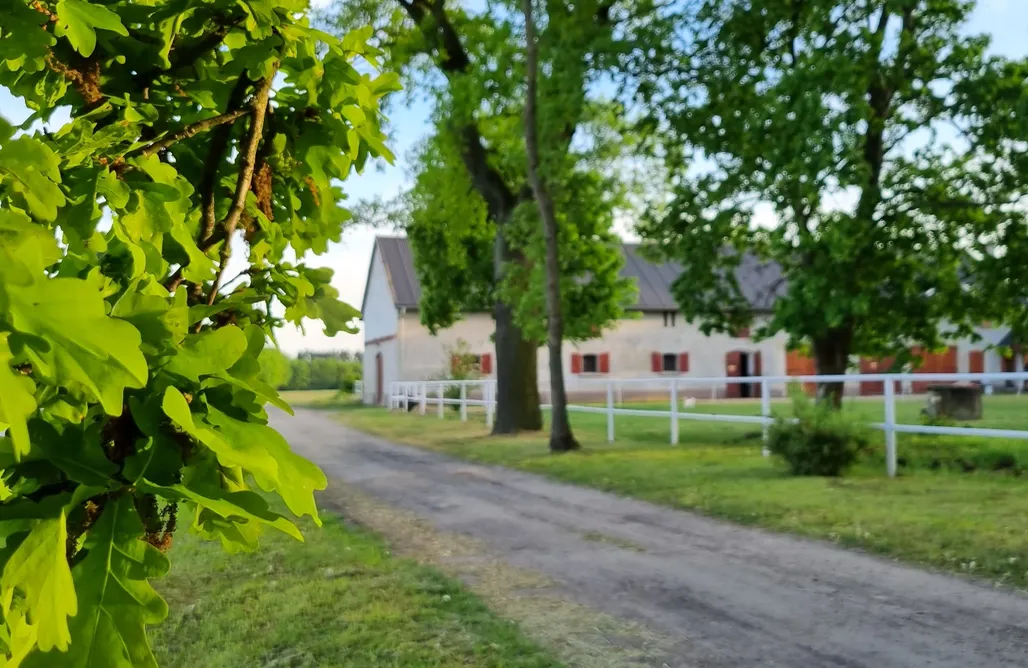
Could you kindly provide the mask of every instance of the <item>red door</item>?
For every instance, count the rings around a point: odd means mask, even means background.
[[[957,373],[957,348],[952,346],[942,353],[930,353],[924,354],[921,349],[915,349],[913,353],[922,355],[923,361],[922,366],[915,370],[916,373]],[[917,381],[912,383],[912,389],[914,393],[924,393],[929,385],[934,384],[930,381]]]
[[[862,358],[861,357],[859,367],[861,374],[878,374],[890,372],[895,361],[894,357],[880,359]],[[863,396],[880,396],[884,394],[884,382],[880,381],[861,381],[860,386],[860,394]],[[896,381],[894,390],[900,392],[900,382]]]
[[[726,368],[725,373],[726,377],[734,378],[743,375],[741,366],[742,360],[742,353],[738,351],[733,351],[726,354]],[[729,383],[726,387],[726,398],[739,398],[741,395],[741,386],[737,383]]]
[[[381,353],[376,353],[376,405],[383,405],[383,359]]]
[[[751,355],[752,363],[751,375],[757,377],[762,376],[762,361],[761,352],[757,351]],[[755,397],[761,397],[762,387],[762,383],[753,384],[750,396]]]
[[[984,373],[984,351],[972,350],[974,351],[969,351],[968,357],[969,367],[969,373]]]
[[[814,359],[796,350],[787,351],[786,366],[787,375],[792,376],[816,375],[816,367]],[[816,393],[816,383],[805,382],[803,385],[803,390],[807,395],[812,396]]]

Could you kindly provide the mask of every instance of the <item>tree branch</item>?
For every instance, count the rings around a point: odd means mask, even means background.
[[[246,198],[251,187],[258,148],[263,136],[263,127],[268,108],[270,94],[277,67],[277,63],[269,76],[262,80],[253,101],[253,110],[246,147],[239,165],[239,172],[232,206],[220,225],[224,239],[222,243],[219,268],[207,300],[207,304],[213,304],[219,290],[219,285],[231,255],[231,246],[232,238],[245,207]]]
[[[181,130],[147,146],[140,151],[142,155],[147,156],[169,147],[179,141],[193,137],[197,134],[227,123],[231,123],[241,117],[250,113],[250,109],[239,109],[202,120],[185,127]]]
[[[212,239],[217,221],[215,200],[218,173],[231,139],[233,124],[221,124],[213,134],[200,183],[201,205],[203,225],[198,235],[197,242],[199,249],[205,253],[217,242]],[[237,81],[229,97],[226,115],[241,107],[250,80],[244,72]],[[173,293],[183,281],[183,267],[180,267],[168,280],[164,286]],[[248,108],[245,113],[251,113]]]

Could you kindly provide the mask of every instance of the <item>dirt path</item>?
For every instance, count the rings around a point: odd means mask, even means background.
[[[556,582],[563,596],[617,619],[627,620],[657,638],[640,657],[623,665],[714,666],[957,668],[1022,667],[1028,665],[1028,598],[812,542],[745,528],[504,469],[475,465],[377,439],[348,429],[316,411],[299,411],[294,419],[276,413],[272,420],[298,451],[318,462],[329,475],[388,507],[412,514],[434,529],[472,539],[513,568],[542,575]]]

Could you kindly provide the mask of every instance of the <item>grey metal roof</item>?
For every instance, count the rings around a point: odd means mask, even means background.
[[[376,239],[377,249],[384,261],[391,291],[397,308],[405,308],[414,309],[418,308],[421,294],[420,285],[414,268],[413,257],[407,238],[403,237],[387,237],[381,236]]]
[[[625,262],[620,275],[635,280],[638,290],[637,302],[628,309],[640,311],[676,311],[678,307],[669,287],[681,272],[680,264],[670,262],[655,263],[643,257],[639,252],[639,244],[625,243],[623,247]],[[412,252],[406,237],[376,237],[375,253],[379,253],[384,261],[394,302],[397,308],[417,309],[421,293],[420,287],[414,267]],[[775,298],[784,293],[785,283],[779,265],[772,263],[763,263],[753,256],[745,255],[737,271],[737,275],[743,294],[757,311],[765,311],[772,308]]]

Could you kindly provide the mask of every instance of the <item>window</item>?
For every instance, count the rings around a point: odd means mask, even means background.
[[[670,327],[675,327],[676,316],[676,312],[663,311],[663,318],[664,326],[668,327],[670,322]]]
[[[653,352],[651,355],[651,371],[655,373],[687,373],[689,370],[689,353],[667,353]]]
[[[610,353],[588,354],[573,353],[571,356],[571,372],[574,374],[607,374],[610,370]]]

